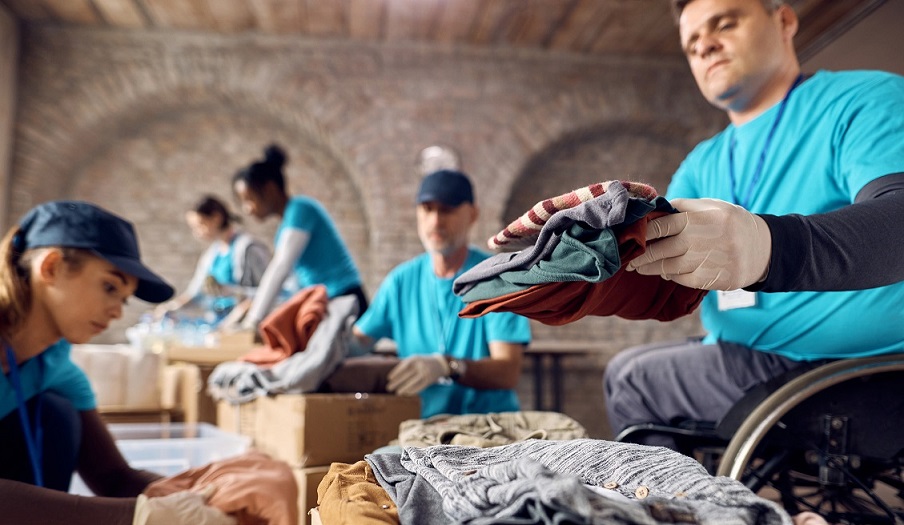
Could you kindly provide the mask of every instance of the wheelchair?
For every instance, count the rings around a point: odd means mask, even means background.
[[[792,515],[805,511],[817,512],[831,524],[881,524],[904,525],[904,353],[884,356],[833,361],[789,377],[780,377],[749,392],[719,422],[677,421],[670,425],[640,424],[624,429],[615,440],[641,443],[646,435],[659,434],[673,437],[682,453],[700,460],[711,473],[739,480],[759,495],[778,501]]]

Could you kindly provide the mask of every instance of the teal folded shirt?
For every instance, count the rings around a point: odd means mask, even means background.
[[[494,298],[514,292],[522,291],[532,286],[546,283],[582,281],[596,283],[609,279],[620,267],[620,259],[618,251],[618,241],[612,229],[593,229],[582,223],[573,223],[562,235],[549,257],[524,270],[515,270],[503,272],[493,278],[477,282],[461,297],[465,303]]]

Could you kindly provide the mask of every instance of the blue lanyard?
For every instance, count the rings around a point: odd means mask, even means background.
[[[801,83],[804,78],[803,74],[799,74],[781,102],[776,117],[768,134],[762,150],[759,157],[755,171],[743,200],[740,200],[737,195],[737,179],[735,171],[734,152],[736,145],[735,134],[733,129],[729,146],[729,173],[731,185],[731,195],[736,204],[740,204],[743,208],[748,209],[752,197],[753,191],[761,178],[767,152],[769,148],[777,128],[782,118],[788,101],[793,90]]]
[[[41,420],[42,396],[38,397],[35,410],[35,427],[33,435],[27,410],[15,355],[10,346],[5,346],[9,370],[9,377],[15,391],[18,407],[18,411],[34,476],[34,485],[44,487],[42,466],[43,440],[43,429]]]

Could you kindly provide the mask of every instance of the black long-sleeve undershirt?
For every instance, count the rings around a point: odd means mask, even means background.
[[[782,216],[761,215],[770,228],[772,243],[772,254],[767,279],[746,289],[754,291],[775,292],[802,291],[842,291],[879,287],[904,280],[904,173],[883,176],[871,182],[860,191],[852,205],[827,213],[804,216],[795,214]]]

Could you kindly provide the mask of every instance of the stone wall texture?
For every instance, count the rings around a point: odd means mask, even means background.
[[[92,200],[134,221],[146,260],[179,288],[186,285],[203,246],[193,239],[182,216],[201,194],[214,193],[232,202],[229,183],[236,170],[261,156],[264,146],[276,141],[288,151],[288,191],[309,194],[324,203],[349,245],[372,295],[388,269],[423,250],[416,235],[413,197],[418,184],[417,153],[427,145],[442,144],[454,147],[475,184],[481,216],[472,241],[478,245],[537,201],[594,182],[621,178],[646,182],[665,192],[671,174],[694,144],[723,127],[725,119],[699,96],[685,62],[401,44],[381,45],[254,35],[226,37],[177,33],[143,33],[28,26],[23,29],[11,179],[9,183],[7,225],[34,204],[50,199],[73,198]],[[567,390],[564,411],[581,421],[597,438],[608,435],[602,411],[601,371],[608,356],[626,346],[700,333],[696,315],[669,323],[591,317],[561,328],[533,324],[537,339],[571,341],[594,350],[589,356],[566,358]],[[117,341],[147,306],[136,300],[101,342]],[[270,242],[277,224],[246,220],[245,227]],[[528,360],[520,394],[527,409],[532,402]]]

